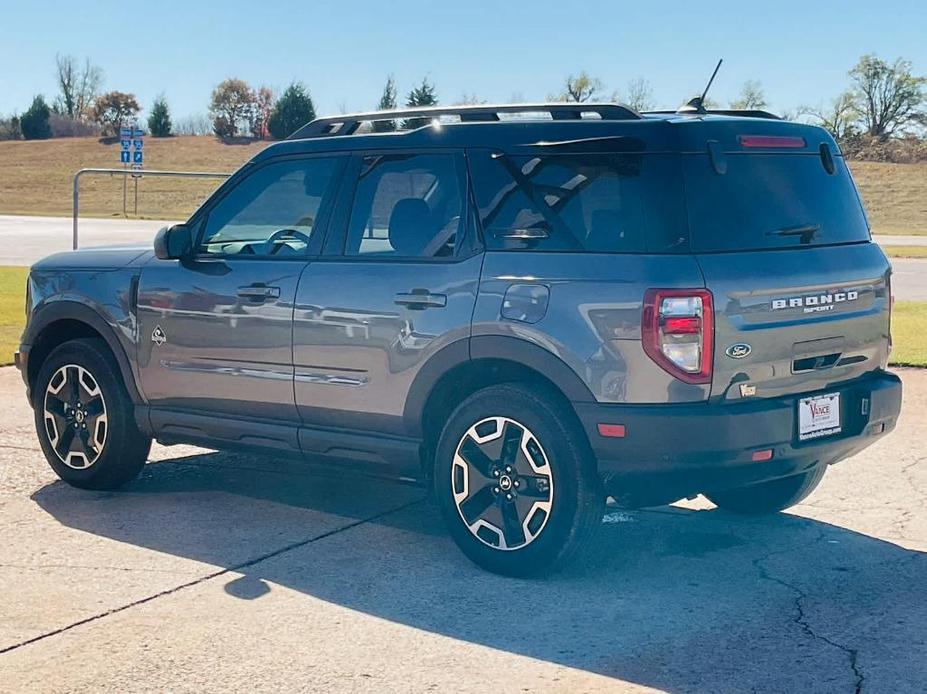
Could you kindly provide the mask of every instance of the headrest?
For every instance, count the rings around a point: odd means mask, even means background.
[[[390,215],[388,231],[390,244],[397,254],[405,256],[419,256],[432,235],[433,231],[430,227],[431,223],[431,212],[426,202],[419,198],[405,198],[397,201]]]

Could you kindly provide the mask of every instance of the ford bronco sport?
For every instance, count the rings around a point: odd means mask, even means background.
[[[813,490],[829,465],[856,453],[893,429],[900,407],[901,381],[886,370],[890,346],[890,265],[871,237],[857,192],[838,147],[825,130],[764,114],[642,113],[614,104],[549,104],[400,111],[318,119],[257,155],[221,186],[187,222],[159,231],[152,249],[87,249],[52,256],[34,265],[28,280],[28,321],[18,356],[44,454],[58,476],[76,487],[109,490],[137,476],[154,440],[299,457],[431,484],[452,537],[467,556],[489,570],[509,574],[535,573],[564,563],[600,524],[607,496],[628,507],[658,505],[702,493],[723,509],[746,514],[771,513],[797,503]]]

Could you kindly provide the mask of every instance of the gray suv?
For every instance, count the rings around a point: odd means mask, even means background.
[[[110,489],[136,477],[154,440],[293,457],[431,485],[452,537],[469,558],[491,571],[520,576],[553,568],[571,557],[600,524],[607,496],[626,507],[652,506],[702,493],[723,509],[746,514],[776,512],[809,495],[829,465],[860,451],[894,428],[901,401],[901,381],[886,370],[890,346],[890,264],[871,239],[866,217],[842,155],[826,131],[761,113],[640,113],[616,104],[540,104],[369,113],[316,120],[244,164],[187,222],[159,231],[152,248],[88,249],[51,256],[33,266],[28,282],[28,322],[16,360],[27,385],[41,447],[56,474],[77,488]]]

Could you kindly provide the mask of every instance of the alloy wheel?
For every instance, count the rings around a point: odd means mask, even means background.
[[[61,462],[74,469],[86,469],[93,465],[102,453],[106,440],[108,425],[107,410],[101,389],[91,373],[83,366],[68,364],[57,369],[49,381],[44,398],[44,421],[49,443]]]
[[[458,513],[473,536],[490,547],[501,550],[515,550],[527,546],[539,536],[548,522],[554,498],[554,481],[547,455],[535,435],[522,423],[506,417],[491,417],[482,420],[470,427],[460,440],[455,452],[451,473],[452,492]]]

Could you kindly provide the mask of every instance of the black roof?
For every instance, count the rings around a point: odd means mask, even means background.
[[[816,151],[824,141],[839,151],[827,131],[814,126],[780,120],[766,113],[682,114],[671,112],[640,113],[619,104],[529,104],[515,105],[413,109],[336,116],[318,119],[300,129],[291,138],[268,147],[255,157],[254,161],[287,154],[340,151],[479,147],[510,151],[555,147],[589,149],[581,144],[597,142],[610,151],[672,152],[686,151],[705,153],[707,139],[717,140],[726,151],[741,151],[738,135],[788,135],[805,137],[805,151]],[[379,120],[404,120],[415,119],[425,125],[409,130],[374,132],[364,124]]]

